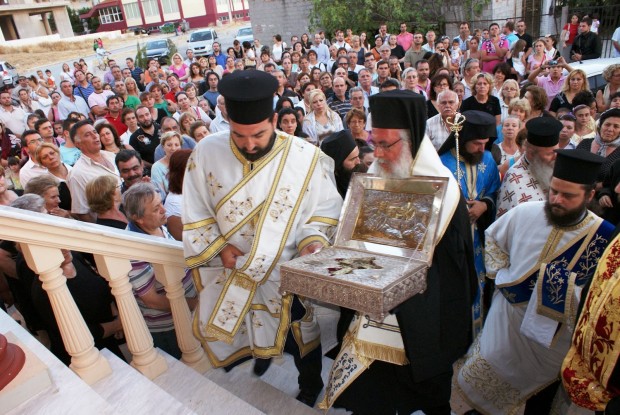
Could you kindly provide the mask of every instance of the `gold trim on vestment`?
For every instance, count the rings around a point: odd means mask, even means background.
[[[264,203],[261,203],[236,225],[223,236],[227,240],[243,227],[245,225],[252,220],[258,215],[260,214],[260,210],[264,207]]]
[[[320,335],[316,338],[307,343],[303,343],[303,338],[300,321],[296,321],[291,323],[291,329],[294,341],[295,341],[300,351],[300,357],[302,358],[315,349],[320,345],[321,341]]]
[[[300,253],[305,247],[314,242],[321,242],[324,247],[329,245],[329,241],[326,240],[323,236],[319,235],[311,235],[301,240],[299,244],[297,249]]]
[[[275,313],[270,310],[269,307],[264,304],[251,304],[250,308],[251,310],[262,311],[268,313],[271,317],[275,318],[279,318],[281,314],[280,312]]]
[[[215,219],[216,218],[208,218],[196,222],[185,224],[183,226],[183,231],[187,231],[196,229],[201,227],[206,226],[217,223]]]
[[[227,244],[227,243],[223,236],[220,235],[206,248],[200,253],[198,255],[186,257],[186,263],[189,268],[195,268],[206,264],[214,258]]]
[[[312,216],[306,223],[318,222],[333,226],[337,226],[339,221],[336,219],[327,217],[317,216]]]

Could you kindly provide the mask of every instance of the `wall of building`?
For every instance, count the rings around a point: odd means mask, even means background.
[[[254,34],[254,37],[259,39],[263,45],[271,45],[273,35],[280,34],[287,44],[290,43],[290,38],[293,34],[299,36],[303,33],[309,33],[309,17],[312,6],[310,1],[304,0],[249,0],[250,16]]]
[[[28,11],[16,11],[13,15],[13,19],[18,32],[19,38],[26,38],[40,36],[46,36],[47,34],[45,28],[41,19],[41,15],[36,15],[30,16]]]

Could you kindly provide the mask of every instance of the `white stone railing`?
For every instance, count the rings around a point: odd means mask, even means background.
[[[131,365],[152,380],[167,370],[166,362],[153,346],[153,341],[140,311],[129,282],[128,273],[131,269],[130,260],[135,259],[150,262],[153,266],[157,280],[165,287],[166,295],[170,302],[179,347],[182,352],[182,361],[203,374],[211,366],[198,340],[192,334],[191,313],[185,299],[182,284],[185,266],[181,243],[122,230],[6,207],[0,207],[0,240],[19,242],[28,266],[38,274],[48,295],[67,351],[71,356],[71,368],[90,385],[111,373],[108,363],[94,346],[94,340],[69,291],[60,266],[63,261],[62,249],[93,253],[99,273],[108,281],[116,301],[128,348],[133,357]]]

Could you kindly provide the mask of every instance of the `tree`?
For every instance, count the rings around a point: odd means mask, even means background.
[[[136,67],[145,68],[147,68],[146,43],[142,46],[141,47],[140,42],[137,42],[136,48],[137,52],[136,57],[135,55],[134,63]]]
[[[71,24],[73,32],[77,34],[80,34],[84,32],[84,26],[81,19],[80,19],[79,15],[89,12],[92,8],[82,8],[77,11],[67,6],[67,10]],[[95,32],[98,28],[100,24],[98,17],[92,17],[87,19],[88,27],[91,32]]]

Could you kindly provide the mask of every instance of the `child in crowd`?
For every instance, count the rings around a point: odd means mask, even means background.
[[[451,60],[451,65],[454,71],[455,75],[459,76],[459,69],[461,65],[463,55],[458,38],[452,41],[452,47],[450,52]]]

